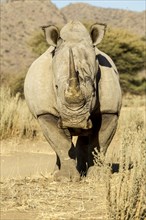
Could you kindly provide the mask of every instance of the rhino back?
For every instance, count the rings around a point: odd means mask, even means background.
[[[57,111],[55,93],[53,79],[54,81],[52,70],[52,56],[51,52],[53,51],[53,47],[50,47],[45,53],[41,55],[38,59],[34,61],[29,69],[25,79],[24,88],[24,90],[25,98],[30,110],[35,117],[42,114],[49,113],[58,116],[58,112]]]
[[[98,89],[100,105],[100,111],[103,113],[119,113],[121,108],[122,98],[121,89],[119,81],[119,75],[116,67],[114,63],[110,57],[106,54],[102,52],[97,49],[96,52],[96,58],[98,59],[99,65],[99,69],[100,69],[98,74],[100,74],[100,79],[98,85]]]

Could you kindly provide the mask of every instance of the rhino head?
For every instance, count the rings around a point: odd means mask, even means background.
[[[68,23],[60,30],[55,26],[51,25],[43,28],[45,33],[46,39],[49,45],[54,46],[54,50],[52,54],[52,65],[54,77],[54,86],[56,94],[58,109],[60,116],[59,124],[62,128],[71,127],[86,129],[92,128],[92,123],[90,119],[90,115],[92,111],[95,107],[96,101],[96,92],[97,88],[96,81],[96,75],[98,71],[98,64],[96,60],[95,47],[98,43],[100,43],[104,35],[106,25],[100,24],[94,24],[90,27],[90,31],[87,30],[83,24],[78,21],[72,21]]]

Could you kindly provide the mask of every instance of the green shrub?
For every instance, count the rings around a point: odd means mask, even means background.
[[[137,72],[138,71],[144,68],[145,53],[144,46],[145,45],[143,40],[141,40],[138,36],[131,34],[125,30],[117,29],[113,29],[113,28],[107,30],[105,37],[102,42],[99,46],[99,49],[103,51],[109,55],[112,58],[116,65],[120,73],[135,75]]]
[[[41,32],[36,32],[33,37],[32,37],[28,43],[31,48],[33,53],[34,53],[38,56],[39,56],[45,52],[48,47],[48,45],[45,38],[43,31]]]
[[[132,76],[129,74],[121,74],[120,77],[120,81],[122,89],[124,93],[128,92],[134,94],[141,95],[145,93],[146,91],[146,79],[144,78],[140,79],[136,76]]]
[[[17,93],[19,93],[19,95],[23,100],[24,96],[24,84],[25,76],[20,75],[20,76],[11,81],[10,85],[11,93],[14,97]]]
[[[23,99],[24,97],[24,82],[26,74],[28,70],[26,69],[25,69],[21,72],[9,72],[2,74],[1,80],[1,84],[0,88],[2,87],[9,88],[10,90],[11,95],[14,96],[18,93],[19,93],[19,97]]]

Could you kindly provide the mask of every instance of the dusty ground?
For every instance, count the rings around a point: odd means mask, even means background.
[[[1,181],[5,181],[13,178],[17,179],[21,179],[27,177],[33,178],[40,177],[40,173],[42,175],[47,175],[48,173],[52,173],[54,170],[55,165],[56,161],[56,157],[54,151],[53,151],[45,140],[43,141],[36,140],[32,141],[28,140],[20,140],[16,139],[14,140],[5,140],[1,141],[1,155],[0,153],[1,161],[1,170],[0,175]]]
[[[99,219],[108,220],[108,197],[107,193],[109,170],[107,166],[101,168],[95,167],[95,172],[92,178],[84,179],[81,181],[76,183],[68,182],[55,182],[50,174],[46,173],[46,166],[50,173],[51,173],[54,168],[55,156],[44,140],[35,141],[25,140],[18,140],[6,140],[1,142],[1,177],[3,177],[1,180],[1,220],[23,220],[37,220],[41,219],[46,220],[55,220],[62,219],[71,220],[84,219],[97,220]],[[111,145],[108,150],[106,157],[106,163],[119,163],[121,150],[121,143],[122,129],[118,127],[118,130]],[[132,113],[131,107],[124,107],[121,115],[122,119],[120,126],[130,122],[128,118],[127,122],[127,116],[130,117]],[[114,173],[112,178],[114,179],[114,185],[118,183],[118,173]],[[145,108],[140,106],[137,111],[144,115]],[[16,164],[19,168],[18,172],[14,172]],[[38,154],[41,159],[38,161]],[[31,156],[35,159],[30,160]],[[24,154],[24,158],[20,156]],[[140,127],[140,121],[138,125]]]
[[[105,190],[105,183],[102,177],[98,179],[97,183],[89,181],[82,181],[78,183],[59,183],[52,181],[52,182],[47,178],[42,178],[38,179],[26,179],[21,181],[17,181],[11,180],[8,185],[4,184],[2,187],[3,204],[2,205],[3,212],[2,215],[2,219],[9,219],[10,212],[15,214],[15,219],[19,218],[23,219],[87,219],[107,219],[106,199]]]
[[[93,179],[84,179],[80,182],[76,183],[68,182],[60,183],[53,181],[53,177],[49,174],[53,171],[55,164],[55,159],[54,154],[48,146],[48,145],[45,141],[11,140],[1,141],[1,194],[2,198],[1,209],[1,220],[24,219],[24,220],[35,219],[49,219],[53,220],[62,219],[107,219],[106,196],[106,189],[105,172],[99,171],[100,175],[93,177]],[[96,174],[98,171],[94,170]],[[49,173],[45,170],[48,169]]]

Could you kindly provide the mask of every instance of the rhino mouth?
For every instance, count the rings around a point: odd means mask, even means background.
[[[87,129],[91,129],[92,127],[92,123],[91,119],[85,117],[83,118],[72,118],[66,119],[68,118],[62,118],[60,117],[58,121],[58,126],[61,128],[76,128]]]
[[[67,109],[73,111],[77,111],[75,112],[79,111],[85,106],[86,102],[82,103],[80,105],[72,104],[65,103],[65,105]]]

